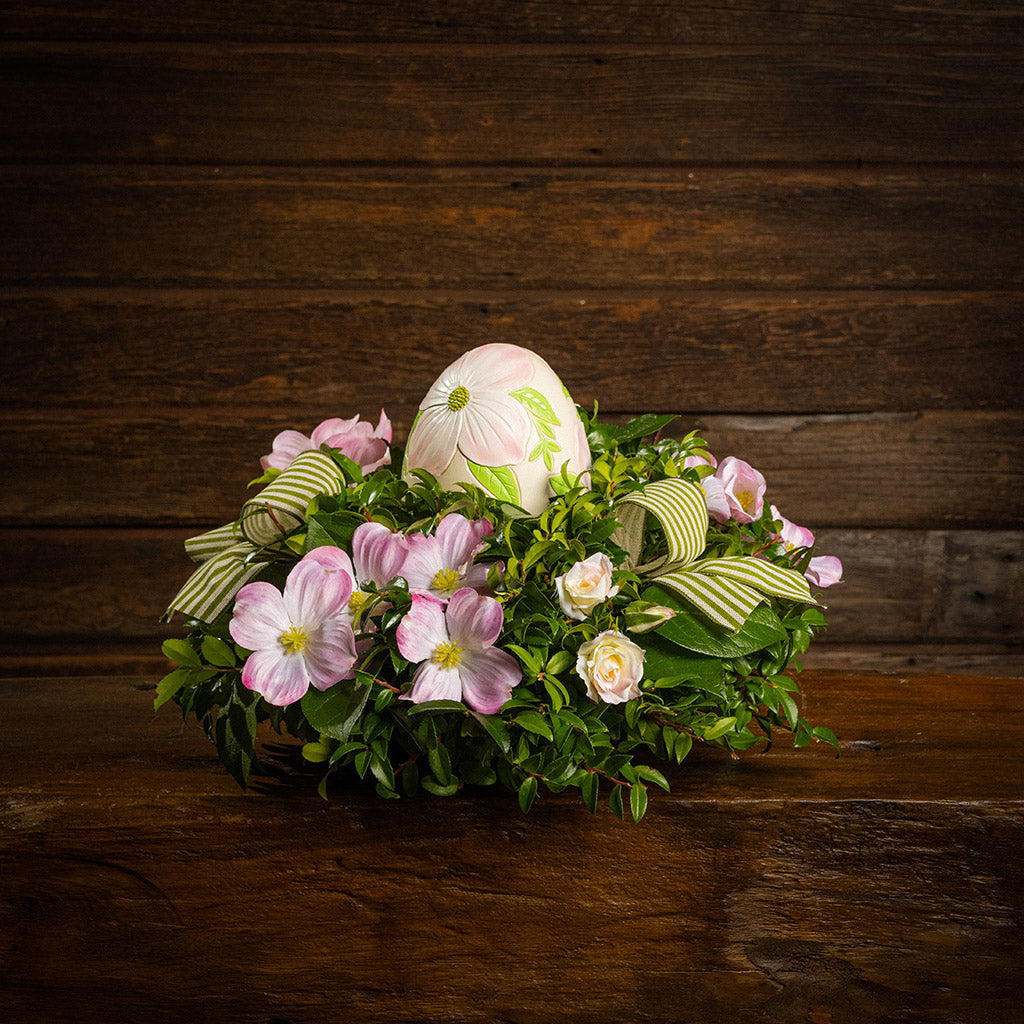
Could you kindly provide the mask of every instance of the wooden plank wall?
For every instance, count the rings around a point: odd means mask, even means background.
[[[157,669],[160,612],[188,571],[181,540],[236,515],[247,482],[277,429],[387,407],[402,438],[421,395],[439,370],[465,348],[492,340],[528,344],[551,361],[579,402],[618,416],[648,410],[680,412],[679,430],[704,427],[716,453],[743,457],[764,471],[775,503],[845,561],[848,583],[830,593],[832,628],[814,663],[1021,673],[1023,484],[1021,339],[1024,316],[1024,12],[1016,5],[848,3],[843,0],[628,3],[335,0],[79,0],[62,4],[14,3],[0,13],[0,270],[3,628],[0,668],[11,672]]]

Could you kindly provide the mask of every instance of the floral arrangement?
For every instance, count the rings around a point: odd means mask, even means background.
[[[814,555],[814,537],[766,502],[764,476],[739,458],[715,459],[695,432],[674,440],[660,434],[672,417],[646,414],[622,426],[602,423],[576,406],[543,359],[512,345],[487,345],[469,352],[441,375],[424,400],[404,451],[391,443],[390,421],[326,420],[307,436],[291,429],[278,435],[237,521],[185,542],[198,567],[167,611],[185,613],[189,634],[162,647],[176,667],[157,685],[155,708],[171,700],[200,722],[232,776],[244,789],[257,760],[257,727],[264,723],[299,740],[304,761],[321,769],[320,795],[333,775],[354,772],[386,799],[503,783],[527,812],[540,790],[578,789],[588,810],[595,812],[603,791],[614,815],[643,818],[650,784],[668,790],[665,776],[651,761],[682,763],[695,741],[738,753],[787,731],[798,748],[819,740],[837,747],[835,735],[800,718],[792,670],[825,619],[810,586],[826,588],[842,577],[838,558]]]

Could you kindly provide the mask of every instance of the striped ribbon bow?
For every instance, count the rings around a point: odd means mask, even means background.
[[[242,586],[254,577],[274,557],[281,539],[305,521],[308,504],[318,494],[339,494],[344,486],[344,477],[332,459],[322,452],[310,450],[302,453],[274,480],[255,497],[245,503],[238,520],[184,541],[186,552],[200,565],[174,599],[162,617],[162,621],[169,621],[176,610],[204,622],[211,622],[227,607]]]
[[[752,556],[734,556],[699,559],[706,545],[708,512],[704,494],[698,486],[676,477],[651,483],[621,499],[615,511],[621,525],[614,538],[629,554],[626,567],[658,584],[671,589],[715,622],[735,632],[739,630],[754,609],[769,594],[809,604],[817,604],[804,577],[794,570],[776,565]],[[668,543],[668,555],[644,565],[637,565],[642,549],[644,519],[648,511],[662,524]]]

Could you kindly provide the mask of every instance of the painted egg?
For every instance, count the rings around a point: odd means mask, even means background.
[[[406,470],[419,467],[430,472],[448,489],[463,481],[480,486],[496,498],[516,504],[536,515],[543,510],[552,496],[549,479],[560,474],[564,464],[570,479],[590,468],[591,458],[582,422],[567,389],[545,360],[525,348],[496,342],[470,350],[448,367],[435,381],[420,406],[406,445]]]

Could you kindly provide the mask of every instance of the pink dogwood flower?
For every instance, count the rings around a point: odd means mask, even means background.
[[[805,575],[810,582],[821,588],[826,588],[842,582],[842,564],[839,558],[835,556],[819,556],[811,558]]]
[[[810,559],[805,575],[810,582],[823,589],[838,583],[842,582],[842,565],[840,559],[834,556],[817,556]],[[780,540],[787,551],[793,551],[799,548],[810,548],[814,543],[814,534],[809,529],[798,526],[781,515],[775,505],[771,505],[771,512],[773,519],[782,522],[782,527],[776,535],[776,539]]]
[[[340,451],[359,464],[366,474],[390,463],[390,452],[388,446],[393,435],[390,422],[382,409],[377,427],[373,428],[369,421],[361,421],[358,415],[349,420],[333,418],[324,421],[315,428],[310,438],[296,430],[283,430],[274,439],[271,454],[262,457],[260,461],[263,468],[287,469],[302,451],[317,450],[325,444]]]
[[[352,556],[337,547],[324,546],[313,549],[304,556],[303,561],[315,561],[327,571],[347,572],[354,585],[342,616],[354,627],[356,618],[369,596],[361,587],[371,584],[381,590],[396,577],[402,574],[403,565],[409,551],[408,538],[401,534],[392,533],[383,523],[367,522],[356,528],[352,540]]]
[[[724,523],[730,519],[732,514],[731,505],[722,483],[715,475],[702,477],[698,485],[703,492],[710,516],[718,523]]]
[[[763,510],[763,500],[767,482],[762,475],[745,461],[729,456],[723,460],[716,471],[715,478],[720,481],[729,510],[729,517],[739,523],[750,523],[760,518]]]
[[[473,563],[473,557],[482,547],[482,539],[493,532],[493,525],[486,519],[471,521],[456,512],[443,517],[433,535],[415,534],[409,537],[409,549],[402,568],[402,573],[412,593],[430,595],[446,603],[459,588],[469,587],[479,591],[487,591],[487,566]]]
[[[293,568],[286,581],[283,594],[268,582],[257,581],[242,587],[236,596],[233,617],[229,625],[231,635],[237,643],[253,652],[248,658],[242,672],[242,685],[259,693],[272,705],[286,706],[300,699],[311,686],[323,691],[343,678],[352,670],[356,657],[353,630],[341,615],[352,591],[351,577],[343,571],[326,571],[318,563],[302,561]]]
[[[782,525],[781,529],[775,536],[783,545],[787,551],[793,551],[799,548],[810,548],[814,543],[814,534],[809,529],[796,525],[790,521],[779,512],[776,506],[772,505],[770,507],[773,520],[780,521]]]
[[[397,640],[400,653],[411,662],[419,663],[414,673],[412,690],[401,698],[417,703],[443,699],[461,701],[482,714],[496,714],[521,680],[521,670],[516,659],[506,652],[493,646],[503,627],[503,610],[495,599],[483,596],[470,588],[462,588],[453,595],[446,609],[436,598],[413,594],[411,608],[397,628]]]
[[[408,467],[424,469],[437,476],[447,468],[458,450],[467,460],[484,465],[512,465],[524,460],[533,429],[531,419],[525,408],[510,392],[529,383],[533,368],[527,354],[519,347],[497,343],[478,347],[463,355],[438,377],[423,400],[420,413],[409,439],[406,457]]]

